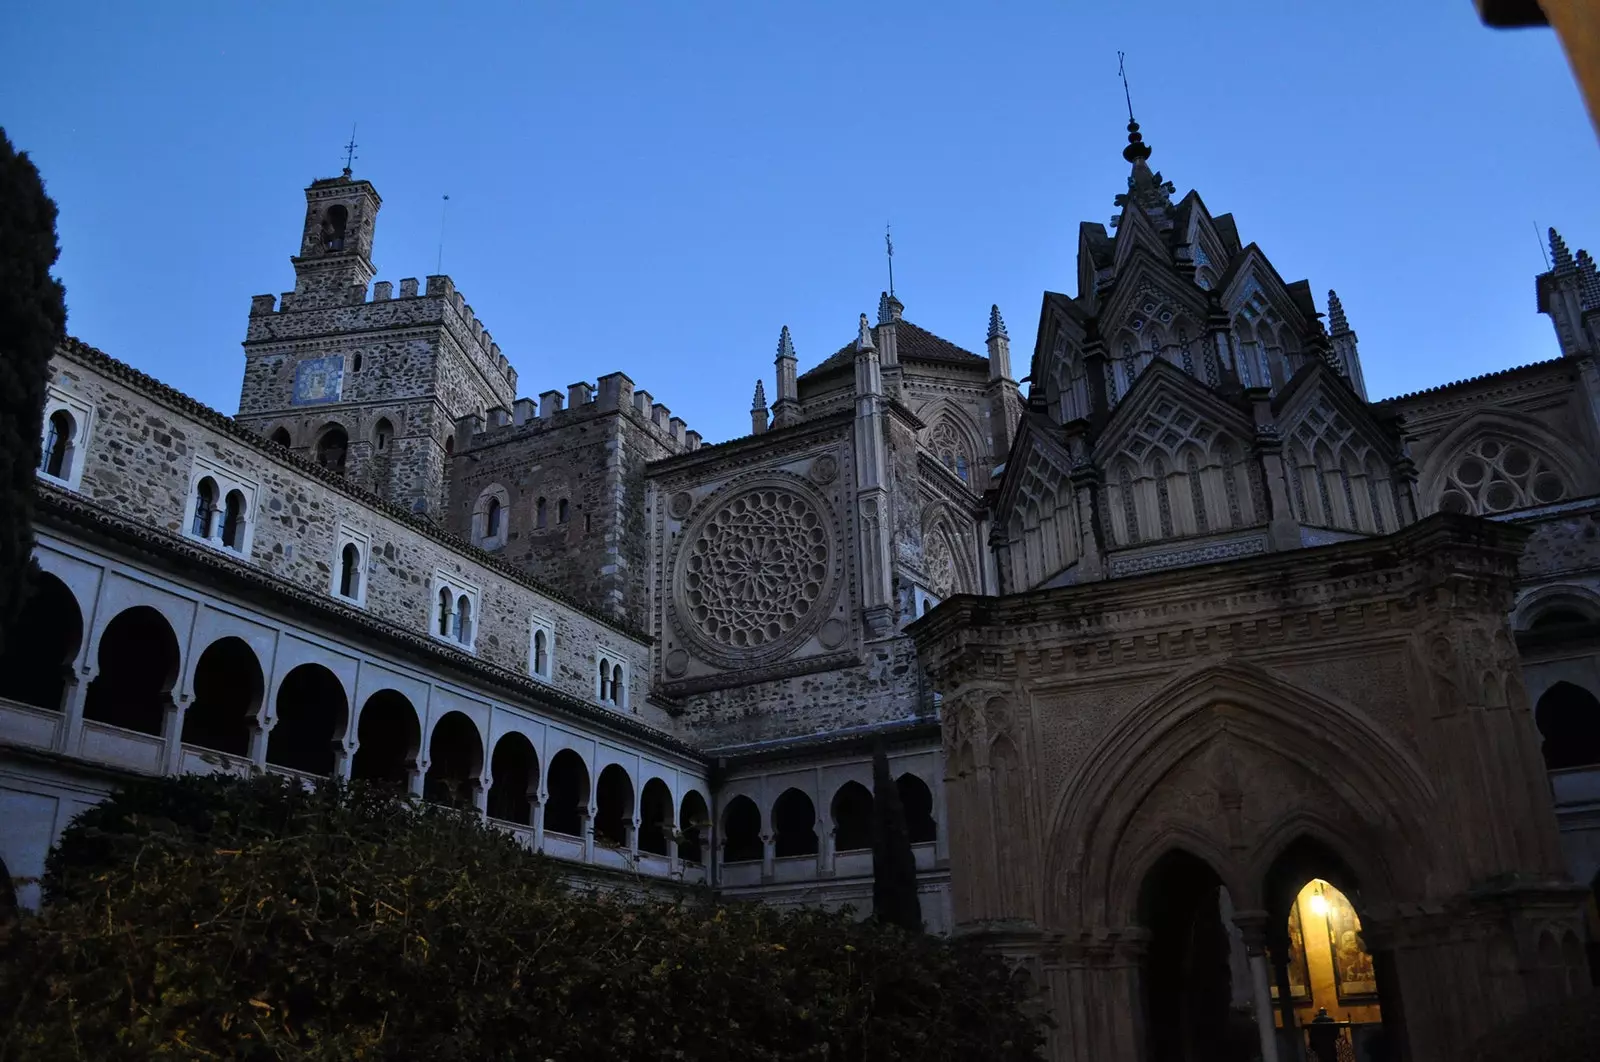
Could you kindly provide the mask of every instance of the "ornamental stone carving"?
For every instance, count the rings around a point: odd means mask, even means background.
[[[838,522],[827,502],[808,484],[796,477],[776,476],[721,491],[707,500],[686,528],[675,567],[674,624],[681,636],[705,659],[725,667],[747,667],[784,658],[814,633],[830,612],[839,590]]]

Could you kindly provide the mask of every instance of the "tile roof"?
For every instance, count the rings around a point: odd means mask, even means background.
[[[896,324],[897,351],[899,358],[927,362],[980,366],[987,365],[987,358],[969,351],[902,318]],[[814,367],[801,374],[801,380],[830,372],[853,363],[856,343],[852,341]],[[875,340],[882,325],[873,329]]]

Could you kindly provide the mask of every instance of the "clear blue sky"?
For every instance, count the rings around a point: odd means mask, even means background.
[[[289,289],[307,182],[338,173],[352,121],[359,122],[357,171],[384,196],[374,257],[382,280],[434,272],[442,193],[451,195],[443,264],[518,370],[524,395],[621,369],[712,440],[746,432],[753,380],[770,376],[778,328],[791,325],[804,369],[845,343],[884,285],[883,224],[894,222],[896,286],[912,321],[981,352],[989,303],[1001,305],[1025,373],[1043,289],[1074,292],[1077,223],[1108,220],[1127,173],[1116,49],[1128,51],[1134,103],[1160,170],[1261,245],[1285,278],[1339,291],[1356,331],[1375,398],[1555,355],[1553,329],[1534,309],[1533,276],[1543,268],[1533,226],[1557,225],[1573,245],[1600,248],[1596,139],[1551,31],[1492,31],[1479,25],[1471,0],[1258,2],[772,3],[282,3],[7,3],[0,36],[12,43],[0,73],[0,123],[39,166],[59,207],[71,332],[225,411],[235,411],[249,296]]]

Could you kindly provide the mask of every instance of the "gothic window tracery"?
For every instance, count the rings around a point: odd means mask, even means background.
[[[1111,537],[1121,547],[1155,539],[1209,533],[1233,527],[1247,526],[1262,518],[1262,509],[1239,478],[1248,475],[1247,462],[1237,458],[1237,446],[1230,436],[1197,412],[1171,398],[1162,398],[1151,405],[1121,447],[1123,459],[1112,466],[1117,470],[1107,487]]]
[[[1493,435],[1476,439],[1455,462],[1446,475],[1439,502],[1441,511],[1477,515],[1553,503],[1569,496],[1569,488],[1551,461],[1531,446]]]
[[[1397,525],[1391,474],[1378,453],[1370,446],[1349,420],[1320,396],[1308,406],[1287,434],[1285,473],[1290,482],[1292,503],[1298,520],[1306,524],[1378,535]]]
[[[970,443],[952,421],[950,416],[946,415],[940,419],[928,433],[926,445],[942,465],[968,485],[972,485],[972,470],[975,456]]]

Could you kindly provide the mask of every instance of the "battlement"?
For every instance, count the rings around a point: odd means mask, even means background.
[[[424,300],[437,299],[452,310],[459,324],[464,347],[486,373],[505,382],[514,394],[518,375],[448,275],[427,276],[425,290],[416,278],[405,278],[399,281],[399,295],[395,296],[393,281],[376,281],[369,296],[364,287],[352,286],[349,307],[363,306],[376,308],[387,303],[397,312],[382,315],[383,319],[365,322],[369,326],[417,324],[434,316],[427,312],[405,312],[408,302],[414,306]],[[267,294],[252,296],[250,313],[251,319],[311,309],[326,310],[326,306],[320,303],[314,307],[301,307],[297,293],[287,292],[280,297]]]
[[[636,389],[631,379],[621,372],[600,376],[594,384],[584,381],[569,384],[565,390],[554,389],[542,392],[536,400],[530,397],[517,398],[510,409],[491,407],[484,418],[473,414],[457,420],[455,447],[457,455],[476,447],[503,442],[515,436],[535,434],[567,427],[602,415],[620,412],[632,415],[632,419],[673,455],[691,452],[703,445],[701,433],[687,428],[686,421],[673,415],[668,407],[655,401],[649,392]]]

